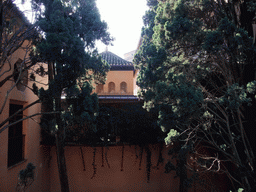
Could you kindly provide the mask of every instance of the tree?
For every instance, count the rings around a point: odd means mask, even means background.
[[[254,74],[255,48],[253,44],[251,24],[255,13],[254,1],[215,1],[211,0],[199,1],[188,1],[182,0],[176,1],[169,0],[165,1],[159,1],[158,6],[151,9],[155,14],[153,32],[151,26],[153,19],[148,22],[143,33],[143,42],[134,60],[140,71],[138,82],[141,89],[141,95],[145,101],[144,107],[148,109],[156,107],[159,111],[159,124],[164,132],[169,132],[165,140],[168,145],[176,141],[182,144],[180,149],[190,149],[198,158],[197,164],[203,171],[224,172],[230,179],[234,189],[241,187],[248,191],[253,191],[255,184],[255,173],[254,169],[255,159],[254,154],[256,149],[252,147],[255,142],[250,136],[254,129],[252,119],[256,119],[253,113],[255,109],[255,87]],[[202,149],[207,149],[208,153],[201,154]],[[228,168],[230,164],[235,171]]]
[[[55,135],[56,142],[58,167],[59,171],[59,176],[61,187],[61,191],[69,191],[68,177],[67,175],[64,151],[66,130],[73,124],[77,124],[81,123],[92,124],[96,114],[97,105],[96,94],[91,94],[92,88],[92,81],[103,81],[109,66],[101,61],[101,59],[94,50],[96,40],[100,40],[107,45],[112,39],[107,31],[107,24],[101,21],[99,13],[94,0],[63,1],[57,0],[33,0],[32,8],[38,12],[37,19],[38,28],[43,37],[42,41],[37,45],[38,60],[48,63],[50,84],[48,90],[39,89],[39,95],[48,111],[52,111],[59,112],[54,116],[43,116],[42,121],[42,127],[48,127],[51,133]],[[61,100],[62,93],[66,94],[66,99],[77,99],[78,105],[71,102],[66,107],[65,112]]]

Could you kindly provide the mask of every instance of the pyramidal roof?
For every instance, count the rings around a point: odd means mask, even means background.
[[[105,52],[100,53],[101,56],[103,60],[105,60],[110,66],[111,67],[110,70],[134,70],[134,66],[133,66],[132,62],[130,62],[126,60],[125,60],[118,56],[113,53],[106,50]]]

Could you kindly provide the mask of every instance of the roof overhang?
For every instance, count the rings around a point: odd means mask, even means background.
[[[99,103],[134,103],[139,102],[142,100],[136,96],[132,95],[100,95],[99,97],[98,95]]]

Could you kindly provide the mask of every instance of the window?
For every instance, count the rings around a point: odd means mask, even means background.
[[[120,92],[122,93],[126,93],[127,91],[127,83],[126,82],[122,82],[120,85]]]
[[[8,167],[9,167],[16,164],[21,161],[24,160],[24,149],[25,139],[25,135],[23,135],[23,123],[22,121],[18,123],[9,127],[8,132]],[[23,105],[14,104],[10,104],[9,107],[9,116],[13,115],[14,113],[23,108]],[[9,121],[10,124],[19,120],[23,118],[23,112],[20,112]]]
[[[103,93],[104,91],[104,89],[103,84],[98,84],[96,87],[96,93]]]
[[[14,65],[14,80],[16,84],[17,89],[21,91],[24,91],[26,87],[26,86],[28,83],[28,72],[27,70],[21,73],[21,70],[23,70],[24,66],[23,60],[22,59],[18,59]]]
[[[114,82],[110,82],[108,85],[108,92],[110,93],[114,93],[115,91],[115,83]]]

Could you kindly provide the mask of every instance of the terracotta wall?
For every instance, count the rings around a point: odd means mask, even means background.
[[[19,171],[25,168],[29,162],[33,163],[36,167],[36,176],[35,181],[31,187],[28,191],[39,191],[36,189],[42,188],[42,191],[48,191],[47,186],[41,186],[42,182],[47,182],[49,178],[45,176],[48,170],[44,169],[45,165],[45,156],[43,147],[40,146],[40,128],[39,124],[40,120],[40,116],[36,116],[32,119],[28,119],[23,122],[23,134],[25,134],[25,160],[15,165],[8,168],[7,164],[8,158],[8,128],[0,134],[0,192],[9,192],[14,191],[17,184]],[[0,117],[0,123],[4,120],[9,117],[9,103],[17,104],[21,104],[25,106],[38,99],[32,92],[32,91],[27,88],[23,91],[18,90],[16,86],[10,93],[3,111]],[[0,88],[0,106],[2,106],[7,92],[14,84],[14,80],[12,78]],[[13,65],[19,58],[24,60],[25,54],[23,50],[17,50],[10,59],[10,61]],[[37,104],[32,107],[24,111],[23,115],[31,115],[37,113],[41,111],[41,104]],[[36,81],[47,83],[47,76],[43,77],[36,77]],[[12,70],[4,75],[10,75],[14,71]],[[28,82],[28,86],[32,88],[32,82]],[[38,83],[39,88],[43,85]],[[4,78],[5,76],[1,77]]]
[[[127,94],[132,95],[133,95],[134,84],[133,81],[133,71],[109,71],[107,74],[107,79],[104,85],[104,93],[101,94],[106,95],[107,95],[108,89],[108,85],[110,82],[114,82],[115,84],[115,92],[118,94],[120,91],[120,85],[123,81],[127,83]]]
[[[40,145],[40,128],[39,124],[40,120],[40,116],[36,116],[32,119],[28,119],[23,122],[23,133],[25,136],[25,157],[24,155],[25,160],[11,167],[7,168],[8,150],[8,128],[0,134],[0,192],[6,192],[14,191],[16,186],[18,178],[18,174],[20,170],[24,169],[29,162],[33,163],[36,167],[36,177],[35,181],[33,185],[29,191],[36,191],[32,189],[35,188],[41,187],[41,183],[44,178],[44,157],[43,149]],[[6,104],[6,106],[1,116],[1,120],[8,118],[9,114],[9,103],[18,103],[22,104],[27,105],[36,99],[34,95],[27,93],[27,90],[22,93],[21,94],[18,90],[14,90],[11,95]],[[31,115],[40,112],[41,108],[40,104],[37,104],[23,112],[26,115]]]
[[[149,146],[152,153],[151,161],[152,163],[149,183],[147,181],[146,160],[147,156],[144,149],[140,167],[140,148],[135,149],[135,146],[124,145],[124,151],[122,146],[111,146],[107,148],[103,147],[103,161],[102,158],[102,147],[94,147],[96,148],[81,146],[83,147],[75,146],[67,146],[65,149],[66,161],[70,187],[71,192],[78,192],[82,191],[93,192],[118,192],[165,192],[170,191],[175,192],[179,192],[179,178],[174,178],[175,174],[175,170],[167,174],[166,175],[164,167],[168,160],[172,161],[175,166],[175,162],[168,154],[168,148],[164,147],[162,152],[164,160],[164,162],[157,167],[160,145],[157,144]],[[223,175],[218,175],[210,173],[202,173],[200,177],[201,181],[206,180],[201,186],[199,183],[193,186],[188,192],[210,191],[213,190],[212,185],[216,185],[219,189],[215,189],[219,191],[226,191],[225,184],[226,181]],[[55,147],[51,147],[51,152],[49,172],[50,182],[49,184],[51,192],[56,192],[60,191],[60,186],[59,182]],[[94,176],[93,161],[93,157],[94,149],[96,149],[95,156],[96,173]],[[110,167],[108,167],[105,157],[107,151],[107,159]],[[122,164],[122,153],[123,155],[123,167]]]
[[[146,160],[146,154],[144,149],[141,165],[140,167],[140,157],[136,158],[136,152],[139,157],[140,149],[138,146],[136,151],[134,146],[126,146],[124,147],[123,160],[123,171],[121,171],[122,167],[122,146],[111,146],[107,148],[103,148],[103,162],[102,159],[102,147],[96,147],[95,159],[96,173],[94,176],[93,161],[93,156],[94,148],[90,147],[69,146],[65,148],[66,161],[70,187],[71,192],[89,191],[93,192],[108,191],[128,192],[129,191],[135,192],[152,191],[170,191],[170,189],[176,192],[178,188],[177,183],[177,179],[173,181],[174,174],[164,174],[164,163],[160,164],[158,168],[156,167],[159,153],[159,146],[157,145],[150,147],[152,152],[152,164],[149,184],[147,183]],[[52,147],[51,153],[50,176],[50,191],[55,192],[60,191],[57,166],[56,153],[55,147]],[[84,169],[81,152],[81,148],[84,158],[85,172]],[[108,166],[105,157],[106,150],[107,152],[107,158],[110,168]],[[164,156],[166,162],[168,157]]]
[[[133,76],[133,94],[136,95],[138,94],[139,88],[136,83],[139,72],[140,71],[136,70]]]

